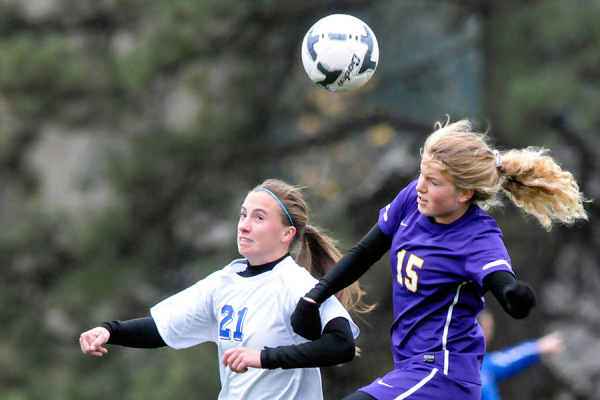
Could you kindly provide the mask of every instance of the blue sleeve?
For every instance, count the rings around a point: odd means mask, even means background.
[[[497,384],[493,379],[493,377],[485,374],[482,368],[482,393],[481,400],[501,400],[499,390]]]
[[[503,350],[486,354],[482,368],[482,375],[485,368],[486,373],[492,374],[494,382],[500,382],[513,376],[538,363],[540,359],[540,354],[535,340],[524,342],[516,346]]]

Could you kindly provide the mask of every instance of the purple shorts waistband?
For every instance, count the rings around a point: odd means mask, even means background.
[[[403,360],[395,360],[395,369],[401,369],[409,367],[411,365],[422,365],[429,368],[433,367],[438,369],[443,373],[454,379],[463,379],[470,382],[481,384],[481,378],[480,373],[483,355],[477,354],[472,354],[448,353],[446,358],[444,352],[435,352],[419,354]]]

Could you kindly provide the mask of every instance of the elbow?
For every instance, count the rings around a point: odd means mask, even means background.
[[[352,336],[340,338],[339,336],[334,346],[335,350],[329,353],[329,359],[327,363],[330,366],[343,364],[352,361],[356,355],[357,349],[355,346],[354,338]]]
[[[505,288],[505,296],[506,302],[504,307],[507,313],[516,319],[522,319],[527,317],[536,304],[536,297],[530,286],[522,282],[517,281]]]
[[[345,342],[343,346],[340,346],[340,357],[339,364],[345,363],[349,362],[353,360],[357,352],[357,351],[354,340],[353,339]]]

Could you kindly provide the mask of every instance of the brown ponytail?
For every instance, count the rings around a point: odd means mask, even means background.
[[[307,225],[304,231],[301,246],[295,262],[304,267],[317,279],[322,278],[335,264],[341,258],[341,254],[336,246],[336,242],[331,238],[325,235],[313,226]],[[337,298],[346,309],[361,313],[365,313],[371,311],[374,307],[363,302],[362,297],[365,293],[361,288],[358,281],[357,281],[336,294]]]
[[[299,246],[296,258],[297,263],[308,270],[312,276],[318,279],[322,278],[329,269],[341,258],[341,254],[337,247],[336,241],[321,232],[314,226],[308,224],[308,206],[303,196],[300,188],[275,179],[269,179],[252,190],[266,189],[275,194],[284,207],[288,214],[282,209],[281,214],[282,222],[286,225],[293,225],[296,229],[296,236],[289,251],[294,252],[295,248]],[[346,309],[361,313],[369,312],[375,307],[364,304],[362,297],[365,293],[360,287],[360,283],[356,282],[337,293],[336,297]]]

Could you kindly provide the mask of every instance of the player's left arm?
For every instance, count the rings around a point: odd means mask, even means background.
[[[338,317],[329,321],[324,328],[323,333],[319,339],[297,345],[281,346],[274,348],[265,347],[261,354],[261,363],[263,368],[273,369],[278,368],[287,369],[331,366],[349,362],[354,358],[356,350],[354,337],[348,320],[343,317]]]
[[[355,343],[349,321],[342,317],[337,317],[328,322],[320,338],[314,341],[293,345],[282,346],[271,348],[266,346],[262,351],[246,348],[242,346],[225,351],[222,361],[223,365],[235,372],[246,372],[249,367],[271,369],[281,368],[285,369],[319,367],[336,365],[351,361],[355,354]]]
[[[507,271],[495,271],[483,278],[484,289],[489,289],[502,306],[505,311],[514,318],[519,319],[527,317],[532,309],[536,304],[536,297],[531,287],[526,283],[515,279],[514,275]]]
[[[239,346],[225,351],[222,362],[225,367],[229,367],[232,372],[243,373],[248,371],[248,368],[262,368],[261,361],[261,351],[245,347],[246,346]]]

